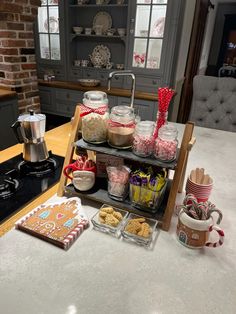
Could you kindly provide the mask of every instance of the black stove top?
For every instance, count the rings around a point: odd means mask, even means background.
[[[0,164],[0,223],[7,219],[12,215],[18,211],[28,203],[44,192],[58,181],[59,181],[64,160],[62,156],[55,155],[49,152],[49,157],[46,161],[35,163],[25,162],[23,159],[22,154],[16,156]]]

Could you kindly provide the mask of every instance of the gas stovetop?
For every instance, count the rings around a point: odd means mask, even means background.
[[[12,215],[17,212],[28,203],[34,199],[56,183],[60,179],[61,171],[63,166],[64,158],[49,152],[49,157],[46,161],[35,163],[25,162],[23,159],[22,154],[16,156],[0,164],[0,223],[7,219]]]

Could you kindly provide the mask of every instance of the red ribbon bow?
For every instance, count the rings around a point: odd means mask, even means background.
[[[109,125],[109,126],[114,127],[118,127],[131,128],[135,128],[135,123],[133,122],[129,122],[131,123],[124,124],[110,120],[108,121]]]
[[[80,112],[81,110],[80,117],[81,117],[85,116],[91,113],[96,113],[100,115],[104,115],[106,113],[107,107],[108,106],[104,106],[97,108],[91,108],[85,105],[81,104],[80,107]]]

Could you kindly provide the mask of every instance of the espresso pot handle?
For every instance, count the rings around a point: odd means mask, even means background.
[[[20,121],[16,121],[11,127],[12,128],[17,139],[19,143],[24,143],[24,142],[21,132],[19,130],[20,125],[21,125]]]

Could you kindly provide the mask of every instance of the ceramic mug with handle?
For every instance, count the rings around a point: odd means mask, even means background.
[[[212,216],[206,220],[197,220],[191,217],[181,208],[178,219],[177,231],[177,236],[180,243],[190,248],[201,248],[205,246],[210,247],[218,247],[222,245],[224,241],[224,232],[219,226],[215,224]],[[209,239],[212,231],[216,232],[218,236],[218,241],[212,243]]]
[[[92,173],[96,174],[96,167],[95,163],[91,160],[87,160],[85,157],[81,157],[81,158],[75,161],[75,162],[68,165],[64,168],[63,172],[66,177],[72,180],[73,180],[73,178],[70,174],[76,171],[85,171],[94,172]]]

